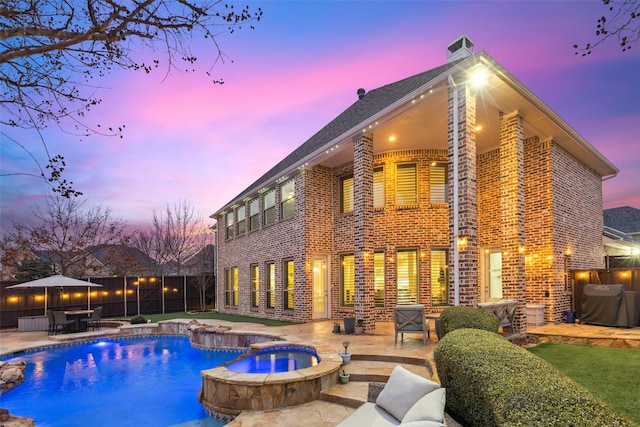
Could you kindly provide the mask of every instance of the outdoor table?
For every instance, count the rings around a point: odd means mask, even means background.
[[[65,314],[69,320],[74,320],[74,328],[73,332],[77,332],[81,331],[81,327],[83,326],[83,322],[79,321],[84,317],[88,317],[92,314],[94,310],[71,310],[69,311],[64,311],[64,315]],[[86,323],[85,326],[86,329]]]

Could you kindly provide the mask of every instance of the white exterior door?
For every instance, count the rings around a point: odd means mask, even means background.
[[[484,296],[483,301],[493,301],[502,299],[502,257],[501,250],[498,248],[485,250],[485,254],[482,267],[484,269],[482,276],[484,280]]]

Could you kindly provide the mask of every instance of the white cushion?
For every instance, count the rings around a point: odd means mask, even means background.
[[[392,372],[387,383],[376,400],[376,404],[384,409],[397,419],[402,420],[411,407],[420,399],[425,395],[439,388],[439,384],[435,383],[409,371],[398,364]]]
[[[403,424],[415,421],[432,421],[442,423],[444,420],[444,413],[446,401],[446,390],[443,388],[439,388],[429,393],[420,399],[411,407],[402,420],[402,424]]]
[[[338,427],[391,427],[400,425],[400,422],[383,409],[370,402],[366,402],[337,426]],[[302,421],[300,425],[305,425]]]
[[[446,427],[446,425],[442,423],[433,421],[412,421],[414,422],[406,423],[401,423],[401,426],[406,427]]]

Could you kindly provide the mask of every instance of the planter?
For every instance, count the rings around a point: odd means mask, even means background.
[[[348,363],[349,363],[351,357],[351,353],[340,353],[341,358],[342,356],[343,361],[343,365],[345,365]]]
[[[343,319],[345,334],[350,334],[354,333],[355,327],[355,319],[354,317],[348,318],[350,317],[347,317]]]
[[[340,333],[340,325],[334,325],[333,328],[333,333]]]
[[[350,374],[348,374],[344,375],[340,374],[340,381],[343,385],[344,384],[348,383],[350,378]]]

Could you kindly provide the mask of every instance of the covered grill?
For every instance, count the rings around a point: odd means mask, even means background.
[[[638,325],[640,318],[640,295],[636,292],[626,292],[624,286],[620,284],[586,284],[582,291],[581,311],[580,322],[598,325],[611,326],[632,327]]]

